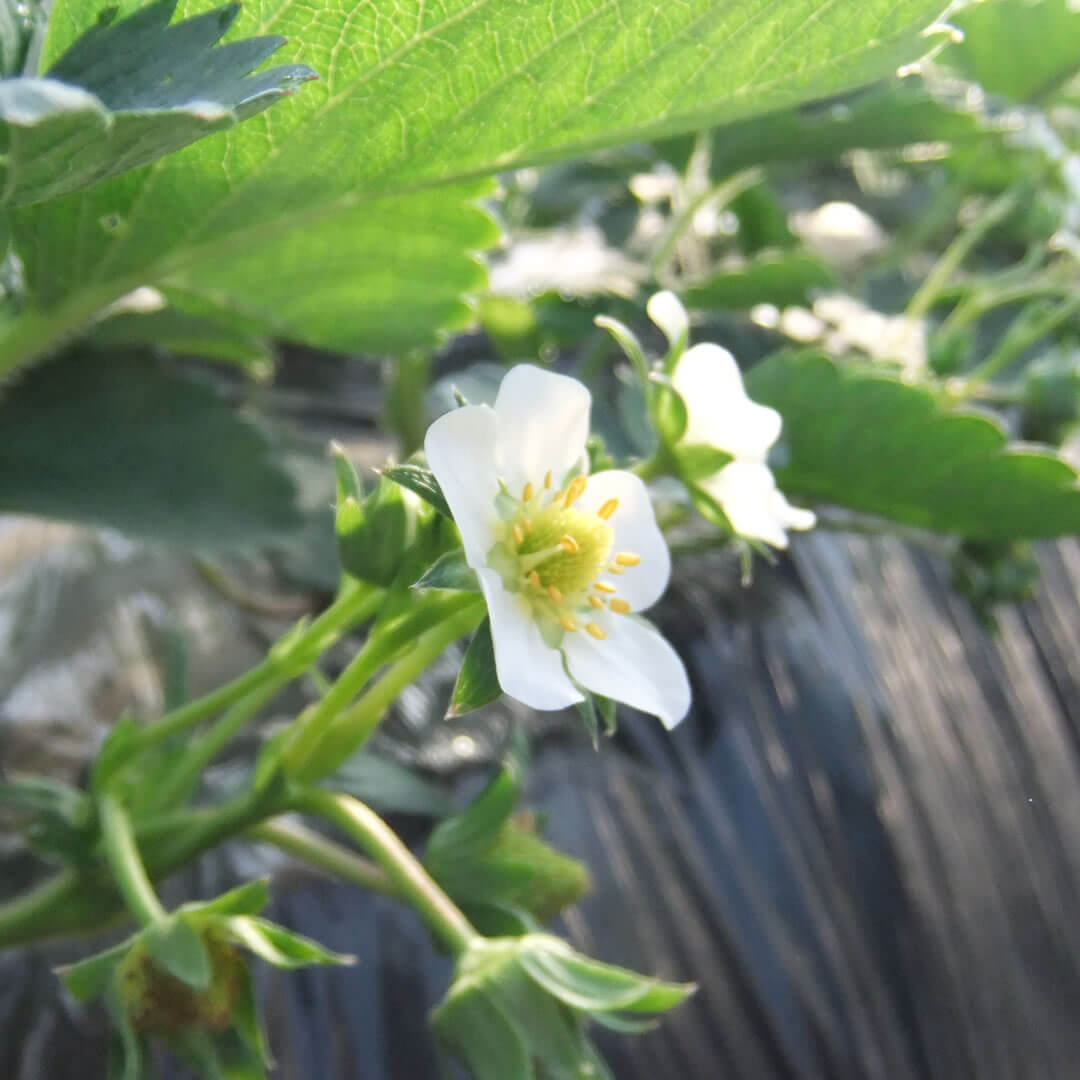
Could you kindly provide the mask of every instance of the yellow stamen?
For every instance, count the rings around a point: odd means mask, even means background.
[[[528,574],[528,580],[533,587],[539,589],[542,587],[538,571],[534,570]]]
[[[520,525],[516,524],[512,528],[512,534],[516,545],[520,547],[524,540],[524,533]]]
[[[552,473],[550,470],[546,472],[544,480],[544,488],[549,490],[552,486]]]
[[[572,536],[565,534],[560,538],[560,544],[565,551],[570,554],[575,554],[579,552],[580,548],[577,542]]]
[[[522,495],[522,501],[528,502],[532,499],[534,492],[533,484],[530,481],[525,483]]]
[[[631,609],[630,604],[624,599],[616,597],[611,600],[610,603],[611,610],[620,614],[627,614]]]
[[[624,569],[615,563],[610,563],[607,568],[607,572],[608,572],[614,575],[621,575],[625,573]]]
[[[627,567],[637,566],[642,560],[640,555],[630,552],[620,552],[615,557],[616,564]]]
[[[597,512],[599,517],[606,520],[611,518],[617,509],[620,501],[616,498],[610,498],[603,504]]]
[[[577,625],[572,619],[564,615],[559,618],[560,625],[568,632],[572,632],[578,629]]]
[[[599,581],[593,584],[594,589],[599,592],[609,594],[613,594],[617,591],[615,587],[605,582],[599,582]]]
[[[577,499],[584,493],[587,483],[586,478],[582,476],[577,476],[571,482],[566,492],[564,503],[566,508],[570,508]]]
[[[522,527],[525,533],[528,534],[532,533],[533,529],[532,521],[528,518],[523,518],[521,522]]]
[[[596,609],[602,609],[604,606],[604,601],[594,595],[588,595],[588,601],[591,606]]]
[[[600,626],[594,622],[590,622],[586,624],[585,630],[595,639],[601,641],[606,639],[607,635],[605,631]]]
[[[556,605],[561,605],[563,602],[563,596],[561,592],[554,584],[547,586],[547,592]]]

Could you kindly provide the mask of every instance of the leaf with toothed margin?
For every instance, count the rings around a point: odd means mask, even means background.
[[[293,64],[255,72],[286,40],[279,36],[254,37],[215,47],[239,14],[240,4],[230,4],[170,26],[177,0],[162,0],[118,21],[106,9],[94,25],[43,76],[0,81],[0,133],[5,151],[0,158],[0,204],[21,205],[56,199],[123,172],[143,166],[190,143],[253,116],[317,75],[309,66]]]
[[[654,0],[585,0],[562,4],[403,0],[390,4],[301,3],[296,0],[245,0],[236,33],[288,35],[285,57],[314,63],[322,79],[290,103],[140,170],[60,201],[20,209],[13,227],[31,293],[31,317],[59,313],[75,329],[137,284],[193,290],[222,307],[260,320],[276,336],[351,351],[396,352],[433,343],[439,332],[469,324],[473,314],[462,297],[485,289],[485,273],[473,254],[495,244],[499,231],[478,203],[492,190],[486,177],[510,168],[572,157],[601,146],[676,135],[813,101],[873,83],[933,47],[923,33],[940,12],[941,0],[752,0],[729,5],[706,0],[660,5]],[[96,9],[86,0],[55,0],[44,55],[50,64],[95,21]],[[0,369],[33,361],[36,340],[17,327],[0,333]],[[205,0],[181,0],[181,15],[204,11]],[[138,0],[117,0],[125,14]]]

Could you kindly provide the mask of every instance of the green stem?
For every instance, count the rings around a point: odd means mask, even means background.
[[[103,850],[117,887],[128,908],[141,925],[148,926],[165,920],[168,914],[156,894],[140,857],[131,820],[115,796],[106,794],[98,801]]]
[[[379,866],[300,824],[279,818],[255,826],[247,835],[252,840],[272,846],[338,878],[382,894],[397,897],[398,893],[389,877]]]
[[[382,663],[408,643],[407,634],[416,624],[407,620],[387,633],[385,640],[377,633],[350,665],[334,688],[333,708],[324,708],[329,696],[310,714],[296,740],[286,753],[284,768],[290,778],[301,783],[314,783],[333,772],[360,748],[375,729],[389,704],[456,640],[476,628],[482,620],[485,610],[482,599],[474,594],[463,594],[443,600],[423,612],[414,613],[417,619],[422,613],[427,621],[437,616],[439,621],[413,639],[406,655],[390,666],[383,676],[362,695],[351,708],[338,711],[338,704],[350,699]]]
[[[977,366],[950,391],[950,397],[955,401],[967,399],[977,394],[982,386],[1014,362],[1023,353],[1080,311],[1080,295],[1074,295],[1061,302],[1041,316],[1026,319],[1022,313],[1005,334],[997,346],[982,363]]]
[[[691,226],[696,212],[713,201],[721,206],[726,205],[745,191],[761,183],[765,172],[759,167],[755,166],[740,171],[720,182],[709,187],[692,199],[671,224],[666,235],[650,260],[650,269],[654,277],[661,281],[664,269],[674,254],[681,240]]]
[[[905,313],[908,318],[919,319],[925,316],[933,307],[953,276],[974,249],[989,232],[1011,214],[1019,204],[1019,194],[1015,189],[1010,189],[995,199],[978,218],[965,228],[944,251],[921,286],[911,298]]]
[[[152,809],[177,806],[187,801],[205,769],[237,733],[244,728],[266,703],[274,697],[290,679],[285,675],[278,675],[274,679],[255,690],[229,708],[211,728],[184,750],[173,771],[157,791],[150,792]]]
[[[318,656],[352,626],[369,618],[377,611],[385,596],[384,590],[356,583],[340,593],[331,606],[299,633],[295,627],[271,649],[270,655],[254,668],[202,698],[176,709],[140,731],[135,747],[140,750],[157,744],[189,729],[230,707],[264,686],[278,682],[283,685],[300,674],[316,660]]]
[[[330,792],[313,790],[302,793],[296,798],[295,808],[318,816],[340,828],[380,865],[401,897],[415,908],[442,943],[457,957],[480,936],[463,914],[430,876],[393,830],[366,805],[349,796]]]

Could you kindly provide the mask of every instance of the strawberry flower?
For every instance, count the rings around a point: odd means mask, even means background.
[[[489,612],[498,680],[505,693],[536,709],[558,709],[583,701],[582,688],[656,715],[669,728],[686,715],[690,696],[687,676],[678,655],[653,626],[635,614],[657,602],[670,577],[670,556],[643,481],[629,472],[612,469],[587,477],[590,393],[579,381],[521,364],[504,376],[493,407],[468,405],[442,416],[427,430],[425,453],[459,527],[467,560],[479,578]]]
[[[715,343],[698,343],[680,355],[672,375],[672,384],[686,405],[687,424],[682,443],[708,445],[727,453],[734,459],[712,475],[698,481],[699,485],[720,504],[735,533],[745,539],[762,541],[778,548],[787,548],[787,529],[806,530],[816,523],[814,512],[791,506],[778,488],[765,459],[781,434],[782,418],[776,410],[753,402],[746,393],[739,368],[730,352]],[[669,291],[655,294],[648,302],[647,313],[668,338],[673,350],[681,350],[686,341],[689,324],[687,314],[677,297]]]

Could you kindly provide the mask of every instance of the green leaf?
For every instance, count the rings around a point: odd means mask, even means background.
[[[75,963],[56,969],[56,973],[70,993],[79,1001],[89,1001],[102,994],[112,974],[128,950],[130,943],[125,941],[111,948]]]
[[[499,698],[503,693],[497,674],[490,620],[486,616],[470,642],[457,677],[451,697],[451,701],[447,714],[448,718],[461,716],[480,708]]]
[[[963,32],[963,39],[952,43],[940,55],[939,60],[991,92],[1016,102],[1045,101],[1080,71],[1080,18],[1074,5],[1068,0],[993,0],[967,6],[949,15],[950,22]]]
[[[248,949],[257,956],[276,967],[286,969],[294,969],[312,965],[347,965],[355,962],[354,957],[329,951],[310,939],[297,934],[267,920],[250,916],[237,915],[228,917],[224,922],[224,927],[232,940]]]
[[[299,521],[292,479],[273,462],[267,440],[256,427],[235,414],[210,387],[136,355],[103,356],[81,351],[40,366],[12,384],[0,399],[0,506],[2,510],[106,525],[134,534],[199,549],[250,547],[295,528]]]
[[[166,306],[157,311],[126,311],[118,313],[97,325],[89,336],[89,343],[103,349],[142,346],[165,348],[176,354],[225,363],[238,367],[255,379],[266,379],[273,371],[273,350],[259,323],[238,314],[222,311],[198,298],[193,298],[175,290],[165,297]]]
[[[1,202],[18,205],[59,198],[107,178],[141,166],[261,111],[316,75],[310,68],[298,64],[250,74],[286,42],[282,37],[253,38],[213,49],[239,13],[239,4],[231,4],[169,27],[177,0],[159,0],[129,18],[117,21],[101,20],[67,51],[43,78],[18,78],[0,82],[0,129],[6,152],[0,163]]]
[[[680,296],[687,308],[711,310],[721,309],[747,310],[758,304],[769,303],[780,307],[809,304],[815,291],[836,287],[836,277],[826,264],[812,255],[802,252],[774,252],[763,253],[736,266],[726,265],[701,282],[680,288]]]
[[[437,589],[480,592],[480,586],[476,573],[468,564],[463,550],[459,548],[445,553],[434,563],[412,587],[416,589]]]
[[[396,351],[431,342],[436,329],[462,326],[472,317],[461,296],[482,289],[486,275],[470,253],[491,246],[498,233],[476,201],[492,189],[480,176],[636,139],[657,138],[791,106],[871,83],[923,54],[930,45],[921,33],[939,13],[940,0],[748,0],[735,6],[695,0],[658,11],[654,0],[594,1],[561,5],[398,2],[390,19],[380,4],[320,6],[249,0],[237,24],[239,33],[271,31],[290,38],[283,55],[320,62],[322,81],[257,124],[239,125],[143,171],[120,176],[78,195],[17,212],[14,228],[35,309],[74,329],[136,284],[184,288],[261,320],[274,335],[347,350]],[[94,19],[84,0],[55,0],[48,52],[51,57]],[[8,368],[33,360],[44,333],[33,319],[8,333],[0,348]],[[199,0],[184,0],[184,15],[200,9]]]
[[[1008,444],[1000,425],[986,416],[951,409],[941,395],[928,388],[911,385],[878,369],[840,365],[821,353],[779,352],[747,373],[747,392],[755,400],[781,412],[787,461],[774,469],[779,487],[791,498],[832,503],[918,527],[985,540],[1005,540],[1061,536],[1080,532],[1080,485],[1076,471],[1049,450]]]
[[[147,949],[156,966],[196,990],[203,991],[209,989],[211,978],[211,964],[209,954],[200,934],[183,915],[174,915],[165,921],[148,928],[143,935]]]
[[[453,520],[453,516],[440,486],[431,470],[423,466],[412,464],[389,467],[381,475],[408,489],[422,498],[448,519]]]

